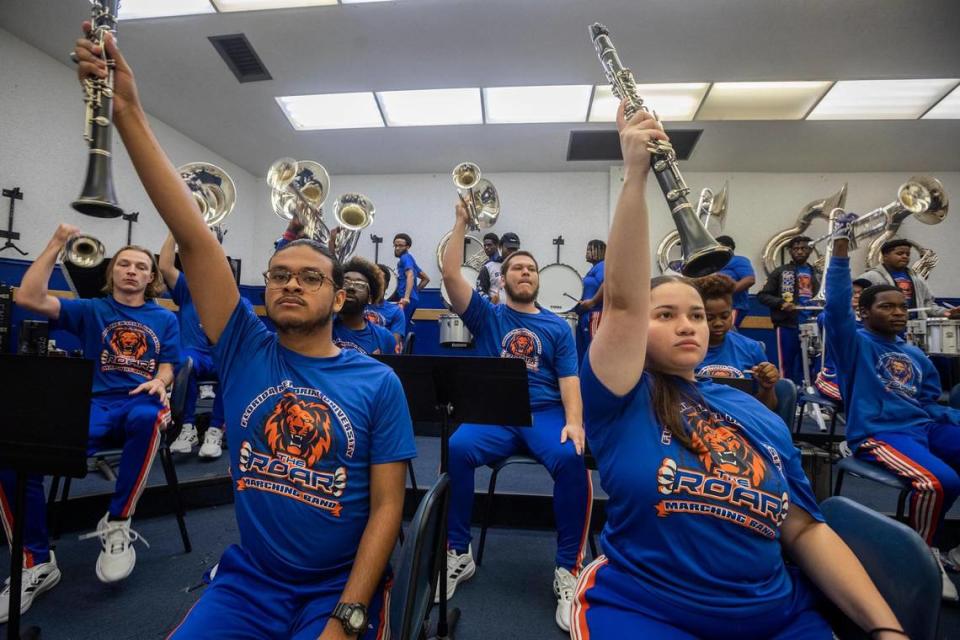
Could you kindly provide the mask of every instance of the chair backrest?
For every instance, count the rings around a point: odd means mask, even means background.
[[[777,399],[777,407],[776,412],[783,420],[790,429],[794,423],[797,401],[797,388],[795,384],[792,380],[786,378],[782,378],[775,384],[775,391]]]
[[[858,558],[912,640],[934,640],[937,636],[938,619],[940,614],[942,589],[940,570],[931,550],[914,530],[903,524],[844,497],[836,496],[823,501],[821,508],[828,524],[844,541]],[[835,633],[842,640],[868,637],[865,633],[849,620],[842,616],[833,621]]]
[[[188,385],[194,364],[191,357],[187,357],[180,367],[175,378],[173,388],[173,392],[170,398],[171,419],[173,427],[178,427],[182,420]]]
[[[960,409],[960,383],[956,384],[950,392],[949,397],[949,405],[953,408]]]
[[[425,618],[432,603],[441,569],[446,560],[445,541],[442,535],[445,529],[449,496],[449,477],[445,473],[440,475],[436,482],[424,495],[412,520],[407,539],[402,548],[390,600],[390,621],[391,637],[401,640],[412,640],[420,637]]]
[[[410,331],[406,334],[403,345],[402,354],[412,354],[414,347],[416,339],[416,335],[414,331]]]

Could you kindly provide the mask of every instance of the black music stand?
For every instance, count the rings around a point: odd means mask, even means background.
[[[441,426],[441,454],[440,473],[448,472],[450,427],[452,423],[471,423],[525,427],[532,425],[526,365],[524,361],[516,358],[390,355],[378,354],[373,357],[393,368],[402,383],[412,419],[416,422],[439,422]],[[440,597],[436,640],[450,639],[460,616],[459,608],[447,611],[446,572],[445,566],[440,579]],[[443,514],[443,532],[438,544],[446,546],[446,514]],[[446,554],[442,548],[437,551],[445,560]],[[491,396],[499,399],[494,404],[488,400]]]
[[[0,467],[15,470],[17,486],[13,509],[14,521],[11,544],[11,563],[10,606],[6,637],[11,640],[19,640],[23,552],[24,518],[27,474],[57,475],[81,478],[86,475],[90,404],[94,370],[93,361],[76,358],[53,358],[0,354],[0,378],[7,381],[0,387],[0,404],[4,409],[0,423]],[[50,384],[56,380],[70,380],[68,385]],[[39,633],[38,629],[32,632],[35,638]]]

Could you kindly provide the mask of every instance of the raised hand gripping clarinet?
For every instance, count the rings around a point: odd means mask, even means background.
[[[669,142],[661,140],[652,140],[649,145],[652,169],[669,207],[680,238],[683,257],[682,273],[687,276],[700,277],[715,272],[724,266],[733,255],[730,249],[716,242],[699,218],[687,198],[690,191],[679,170],[675,151]],[[590,34],[600,61],[615,96],[626,101],[624,115],[627,120],[644,108],[644,102],[637,92],[635,79],[630,69],[623,66],[610,38],[608,29],[600,23],[594,23],[590,28]]]
[[[86,104],[84,138],[89,144],[88,168],[83,189],[79,198],[72,203],[73,208],[82,214],[104,218],[120,217],[124,211],[118,206],[114,188],[111,163],[111,144],[112,104],[114,81],[114,61],[108,58],[105,48],[105,39],[108,32],[115,34],[119,0],[92,0],[91,30],[88,36],[90,40],[100,47],[101,56],[107,65],[108,74],[106,78],[88,77],[83,80],[84,100]]]

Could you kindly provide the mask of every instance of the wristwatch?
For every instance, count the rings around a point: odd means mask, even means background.
[[[348,635],[359,635],[366,631],[368,614],[366,606],[360,603],[346,603],[340,602],[336,606],[333,612],[332,616],[340,621],[345,631]]]

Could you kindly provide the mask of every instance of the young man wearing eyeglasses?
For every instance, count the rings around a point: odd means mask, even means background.
[[[79,78],[107,76],[105,57],[114,60],[113,120],[146,191],[175,238],[200,321],[211,343],[221,378],[240,543],[226,549],[214,580],[171,637],[178,638],[273,637],[332,640],[383,637],[386,614],[381,615],[386,594],[386,566],[400,530],[406,461],[415,456],[412,425],[398,377],[387,366],[351,350],[342,350],[332,342],[332,316],[344,306],[343,268],[328,249],[308,239],[295,240],[273,254],[265,274],[265,308],[277,331],[270,331],[243,303],[221,246],[208,230],[192,197],[155,138],[141,106],[130,68],[108,35],[104,53],[86,37],[76,42]]]
[[[377,265],[367,260],[359,257],[353,257],[344,267],[344,289],[346,296],[343,307],[333,321],[333,343],[343,349],[352,349],[364,354],[398,353],[398,344],[393,335],[388,329],[366,319],[365,311],[367,303],[382,296],[383,280]]]
[[[392,298],[403,308],[407,327],[411,326],[413,315],[418,306],[419,292],[426,287],[430,280],[426,273],[422,271],[409,251],[412,244],[412,238],[407,233],[398,233],[393,240],[393,246],[395,255],[398,259],[397,269],[398,279],[397,289]],[[420,280],[415,287],[415,280]]]

